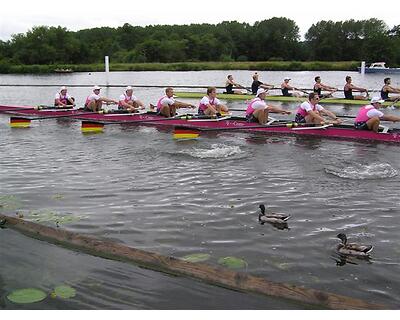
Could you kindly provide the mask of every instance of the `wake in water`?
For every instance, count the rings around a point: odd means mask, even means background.
[[[240,158],[245,155],[245,152],[241,150],[239,146],[231,146],[223,144],[213,144],[208,148],[194,148],[180,151],[178,154],[188,155],[195,158],[204,159],[217,159],[236,158],[234,159]]]
[[[331,166],[324,169],[326,173],[331,174],[337,176],[341,178],[354,180],[379,179],[383,179],[390,178],[394,177],[398,175],[398,171],[391,166],[390,164],[386,163],[373,163],[368,165],[356,164],[344,167],[339,167]]]

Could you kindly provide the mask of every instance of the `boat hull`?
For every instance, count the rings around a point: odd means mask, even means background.
[[[365,73],[368,74],[399,74],[400,72],[400,68],[370,68],[366,67],[365,69]],[[358,71],[361,72],[361,68],[359,67],[358,66]]]

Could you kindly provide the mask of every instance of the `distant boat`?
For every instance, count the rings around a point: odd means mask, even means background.
[[[392,73],[400,73],[400,68],[390,68],[385,66],[385,62],[376,62],[369,65],[371,66],[365,67],[365,73],[383,73],[387,74]],[[358,67],[358,71],[361,72],[361,67]]]
[[[59,69],[55,69],[54,72],[57,73],[71,73],[74,71],[71,69],[67,69],[57,68]]]

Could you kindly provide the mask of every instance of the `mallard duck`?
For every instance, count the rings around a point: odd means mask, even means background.
[[[337,251],[339,254],[356,256],[359,257],[369,257],[369,253],[373,250],[373,246],[371,245],[361,245],[354,243],[347,243],[347,237],[345,234],[341,233],[337,235],[337,238],[341,239],[342,242],[337,246]]]
[[[264,204],[260,204],[259,207],[261,211],[259,214],[259,222],[263,223],[266,222],[273,224],[287,224],[287,220],[290,219],[291,216],[286,214],[270,213],[266,214],[265,211],[265,206]]]

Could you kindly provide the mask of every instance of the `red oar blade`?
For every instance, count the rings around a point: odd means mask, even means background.
[[[200,132],[197,130],[193,129],[181,128],[178,127],[174,129],[173,138],[176,139],[197,139],[199,136]]]
[[[26,128],[30,127],[31,120],[29,118],[17,117],[10,117],[9,123],[11,128]]]
[[[96,133],[103,132],[104,124],[98,122],[88,121],[82,121],[81,127],[81,131],[84,133]]]

